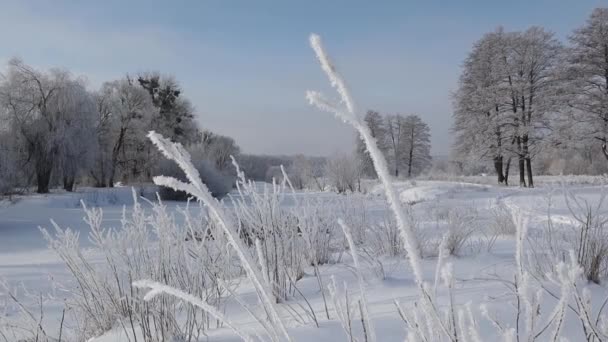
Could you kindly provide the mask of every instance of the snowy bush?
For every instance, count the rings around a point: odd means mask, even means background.
[[[582,268],[582,272],[586,279],[598,284],[608,277],[608,217],[604,205],[608,192],[604,189],[599,199],[594,204],[587,198],[568,190],[564,187],[562,197],[565,202],[569,212],[569,220],[564,222],[555,218],[552,212],[552,203],[555,199],[551,195],[547,199],[547,217],[545,229],[534,236],[533,241],[535,247],[529,258],[532,266],[541,276],[545,274],[557,263],[566,259],[568,251],[573,251],[575,255],[577,264]]]
[[[57,330],[45,328],[42,323],[44,320],[45,312],[51,306],[55,305],[62,307],[62,301],[52,295],[45,295],[28,291],[23,285],[19,286],[10,286],[8,283],[0,281],[0,341],[7,342],[17,341],[22,342],[41,342],[72,341],[76,340],[73,335],[64,325],[66,312],[65,306],[61,313],[61,320]]]
[[[273,296],[277,302],[286,300],[295,290],[293,286],[303,275],[305,247],[300,235],[299,218],[289,210],[283,207],[282,202],[285,195],[285,183],[266,186],[260,194],[257,190],[254,182],[247,182],[243,173],[240,173],[237,185],[239,195],[232,198],[234,205],[236,218],[240,235],[249,246],[255,246],[258,260],[267,282],[271,283]]]
[[[102,210],[85,208],[86,221],[91,230],[90,239],[93,244],[93,251],[86,251],[80,246],[78,233],[54,225],[54,231],[42,230],[50,246],[65,263],[78,285],[67,304],[76,323],[79,335],[84,338],[98,335],[116,326],[121,327],[127,335],[139,335],[145,342],[164,341],[176,338],[193,338],[202,334],[215,323],[206,318],[207,313],[192,305],[184,305],[177,299],[144,301],[142,291],[132,286],[134,280],[143,278],[155,280],[185,289],[219,308],[230,289],[233,279],[241,274],[241,268],[233,264],[232,252],[226,250],[226,243],[217,226],[210,221],[202,209],[200,216],[192,216],[187,210],[181,211],[186,224],[178,226],[163,204],[157,202],[147,211],[138,200],[134,191],[134,204],[132,214],[123,218],[121,227],[115,230],[102,227]],[[102,257],[105,261],[104,266],[94,265],[91,256]]]
[[[337,206],[335,203],[321,200],[307,199],[301,201],[293,208],[292,212],[297,219],[298,229],[305,245],[304,254],[308,265],[315,266],[326,264],[332,261],[332,254],[341,247],[337,243],[339,229],[335,220],[334,213]]]
[[[438,219],[437,224],[445,224],[446,228],[446,232],[445,233],[446,239],[444,247],[447,251],[449,255],[462,255],[471,242],[472,235],[477,232],[477,224],[478,217],[476,212],[471,209],[459,208],[455,208],[449,210],[444,220]]]
[[[360,160],[355,155],[341,154],[336,154],[328,159],[325,166],[325,173],[333,189],[339,193],[343,193],[348,191],[353,192],[360,190],[361,166]]]
[[[395,257],[404,255],[404,249],[400,239],[399,230],[393,217],[387,216],[382,221],[371,225],[371,232],[370,236],[375,243],[372,246],[382,255],[393,257]]]
[[[508,208],[503,204],[499,204],[491,209],[491,222],[490,233],[497,235],[506,235],[513,236],[516,232],[516,227],[513,221],[512,215]]]

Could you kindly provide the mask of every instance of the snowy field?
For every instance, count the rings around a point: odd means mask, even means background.
[[[525,245],[525,256],[544,244],[533,237],[547,230],[549,208],[554,226],[575,227],[574,217],[565,200],[562,188],[546,185],[533,189],[509,188],[478,184],[440,181],[397,182],[401,202],[410,209],[410,219],[415,225],[422,252],[422,268],[425,280],[434,288],[437,269],[438,244],[444,234],[455,229],[462,240],[442,263],[453,265],[453,291],[450,297],[445,286],[439,285],[436,291],[437,303],[447,309],[451,297],[456,311],[466,312],[469,308],[485,340],[497,335],[496,330],[480,311],[482,303],[493,318],[498,317],[505,327],[515,327],[515,296],[509,286],[516,272],[515,261],[516,244],[514,231],[510,231],[507,223],[510,213],[518,213],[528,220],[529,239]],[[73,299],[77,285],[64,263],[54,252],[49,250],[38,227],[51,227],[50,217],[62,228],[68,227],[80,233],[79,241],[89,261],[102,269],[107,262],[102,253],[94,248],[88,237],[90,230],[83,220],[85,214],[79,205],[80,199],[89,206],[100,206],[103,210],[103,227],[120,229],[122,218],[131,216],[133,203],[129,187],[110,190],[85,189],[73,194],[62,193],[18,198],[14,203],[3,201],[0,210],[0,277],[6,285],[1,294],[0,308],[4,310],[3,322],[18,325],[24,338],[40,324],[48,334],[56,337],[60,329],[65,302]],[[409,329],[398,313],[395,300],[406,310],[413,307],[419,296],[409,263],[402,251],[393,255],[377,251],[384,243],[369,241],[379,232],[371,226],[390,225],[390,215],[381,188],[377,185],[366,195],[339,195],[315,192],[287,193],[280,196],[281,206],[287,209],[308,200],[335,209],[329,217],[349,221],[355,235],[362,234],[357,243],[362,277],[372,323],[378,341],[404,341]],[[357,301],[361,294],[353,262],[340,231],[331,232],[340,248],[334,247],[326,263],[318,266],[320,277],[315,276],[314,267],[305,265],[301,279],[297,280],[297,289],[276,307],[294,340],[349,340],[339,318],[329,287],[336,285],[334,296],[339,303],[346,292],[353,303],[352,332],[355,340],[364,341],[364,336]],[[249,280],[242,274],[231,280],[232,295],[226,294],[219,308],[241,330],[251,334],[264,334],[258,322],[241,307],[241,301],[255,307],[257,303],[255,292]],[[602,202],[602,186],[568,185],[567,189],[593,206]],[[131,330],[117,316],[115,327],[91,341],[134,341]],[[213,341],[241,341],[228,327],[211,324],[198,339]],[[573,341],[584,339],[581,323],[573,312],[566,311],[566,322],[563,335]],[[552,295],[561,291],[547,280],[538,279],[544,285],[542,320],[557,303]],[[175,220],[176,227],[185,225],[181,210],[186,203],[168,202],[165,209]],[[606,294],[604,286],[588,283],[596,314]],[[63,339],[78,338],[69,330],[77,328],[77,320],[68,310],[63,323]],[[28,310],[28,314],[6,294],[7,288]],[[146,215],[153,215],[153,206],[141,200]],[[188,207],[193,217],[202,212],[195,204]],[[229,211],[235,208],[230,199],[225,199],[223,206]],[[534,270],[533,258],[526,258],[527,269]],[[18,335],[6,335],[9,342]],[[258,186],[258,192],[263,193],[263,186]],[[238,193],[232,193],[233,198],[239,198]],[[339,231],[339,225],[329,225]]]

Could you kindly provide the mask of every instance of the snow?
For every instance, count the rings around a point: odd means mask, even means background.
[[[54,299],[46,301],[43,324],[51,331],[57,327],[61,318],[62,300],[71,294],[62,288],[71,282],[69,274],[58,258],[46,248],[38,226],[49,227],[51,217],[61,226],[68,226],[81,233],[80,240],[86,245],[88,232],[82,219],[84,215],[78,204],[80,199],[103,208],[104,224],[110,227],[119,225],[123,210],[128,210],[132,202],[129,188],[110,189],[84,189],[77,194],[55,193],[43,196],[35,195],[21,197],[14,203],[4,202],[0,209],[0,279],[10,284],[22,284],[31,293],[51,294]],[[473,208],[479,211],[481,217],[499,203],[515,209],[528,218],[530,229],[541,230],[546,221],[548,199],[550,194],[553,219],[563,223],[572,223],[561,189],[548,185],[533,189],[510,188],[459,182],[439,181],[395,182],[401,202],[410,204],[415,216],[425,222],[430,220],[429,213],[454,208]],[[510,308],[503,283],[494,279],[510,279],[515,271],[515,239],[512,235],[499,238],[490,251],[481,250],[456,257],[446,257],[445,263],[453,266],[455,305],[462,307],[471,302],[473,312],[481,317],[479,305],[485,303],[490,313],[498,315],[512,324]],[[398,301],[407,310],[418,297],[419,291],[407,260],[398,258],[382,258],[384,278],[377,276],[377,265],[368,260],[361,260],[361,269],[370,316],[379,341],[403,341],[406,337],[406,324],[399,318],[394,302]],[[277,309],[294,341],[306,341],[345,340],[345,335],[330,304],[330,320],[326,319],[324,306],[318,283],[312,268],[308,268],[303,279],[298,281],[298,286],[321,322],[317,329],[312,322],[301,322],[290,314],[285,305],[297,306],[304,302],[296,297],[286,304],[277,304]],[[319,266],[325,286],[334,278],[339,289],[345,284],[355,299],[360,293],[356,274],[352,272],[353,259],[345,253],[339,263]],[[249,333],[260,333],[258,324],[233,300],[229,300],[224,313],[239,328]],[[584,185],[569,185],[568,189],[594,203],[600,200],[603,187]],[[256,291],[250,282],[244,280],[236,291],[239,298],[252,305],[257,304]],[[210,331],[207,337],[209,341],[237,341],[242,340],[226,327]],[[436,273],[436,258],[426,257],[421,260],[421,273],[426,282],[432,282]],[[90,341],[92,342],[128,341],[124,331],[118,328]],[[566,311],[567,320],[564,335],[572,340],[579,338],[580,329],[570,313]],[[375,211],[382,210],[377,204],[382,198],[382,190],[375,188],[364,198]],[[327,193],[303,192],[296,194],[297,198],[341,198]],[[491,336],[492,328],[487,321],[479,318],[480,330],[483,336]],[[421,226],[441,240],[438,228],[427,222]],[[446,290],[441,286],[437,294],[440,303],[446,304]],[[605,291],[599,286],[590,286],[593,296],[599,296]],[[169,210],[174,211],[184,203],[167,203]],[[354,322],[355,335],[362,333],[360,323]],[[544,302],[557,303],[551,297],[545,295]],[[219,203],[226,211],[231,204]],[[291,205],[290,196],[285,196],[287,205]],[[94,260],[97,256],[91,252],[90,258]]]

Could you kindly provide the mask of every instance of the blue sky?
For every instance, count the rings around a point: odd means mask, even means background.
[[[319,33],[348,83],[360,109],[372,108],[384,113],[417,113],[430,124],[434,154],[448,154],[450,143],[451,93],[456,87],[461,64],[474,42],[484,33],[502,25],[508,30],[524,29],[533,25],[544,26],[562,39],[583,23],[594,7],[608,6],[608,1],[370,1],[201,1],[2,1],[0,13],[0,63],[16,56],[39,68],[63,67],[88,78],[91,88],[129,73],[155,70],[175,76],[196,107],[201,126],[234,137],[246,153],[329,155],[336,151],[350,151],[354,140],[352,131],[333,117],[308,106],[303,95],[307,89],[318,89],[332,95],[308,45],[307,38],[311,32]]]

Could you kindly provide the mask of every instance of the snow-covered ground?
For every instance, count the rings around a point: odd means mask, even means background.
[[[46,248],[46,244],[38,227],[51,227],[50,218],[62,227],[69,227],[79,232],[81,245],[88,246],[87,229],[79,203],[81,199],[90,206],[103,207],[103,226],[118,228],[124,211],[128,216],[132,202],[129,188],[118,188],[111,190],[86,189],[76,194],[57,193],[43,196],[35,195],[20,198],[14,203],[3,202],[0,206],[0,279],[16,290],[16,296],[22,298],[39,293],[44,293],[44,313],[42,324],[48,331],[57,331],[62,315],[62,301],[71,295],[66,284],[73,284],[70,274],[57,256]],[[410,206],[417,221],[423,242],[439,240],[442,234],[440,219],[456,213],[473,212],[477,226],[491,225],[494,211],[498,206],[521,212],[528,219],[531,230],[542,230],[546,225],[548,208],[551,203],[552,219],[558,223],[572,223],[572,218],[559,188],[549,184],[533,189],[509,188],[458,182],[436,181],[397,182],[401,201]],[[454,267],[455,282],[454,299],[460,308],[471,302],[473,310],[479,317],[479,304],[487,304],[489,312],[497,312],[509,326],[513,324],[513,309],[509,304],[511,299],[502,280],[511,280],[515,269],[515,238],[508,234],[491,238],[476,231],[458,255],[448,258]],[[406,325],[398,314],[395,301],[400,302],[403,307],[411,307],[418,294],[410,268],[405,258],[364,258],[363,268],[366,294],[378,341],[403,341],[406,337]],[[295,341],[347,341],[346,336],[328,299],[328,319],[318,279],[311,268],[306,268],[304,277],[296,283],[308,303],[299,296],[277,306]],[[326,287],[333,278],[340,288],[345,284],[353,297],[358,297],[359,291],[350,256],[346,253],[335,262],[319,267]],[[225,309],[226,315],[244,331],[257,331],[259,325],[232,299],[228,299]],[[365,197],[371,213],[375,212],[379,217],[386,216],[382,190],[379,186],[372,189]],[[589,185],[570,185],[569,189],[594,204],[601,199],[602,187]],[[215,341],[240,341],[228,328],[211,329],[204,340]],[[256,303],[254,290],[246,279],[239,283],[236,293],[241,299],[252,304]],[[93,340],[94,342],[129,341],[123,329],[118,327]],[[317,328],[310,318],[293,315],[291,307],[311,305],[321,325]],[[436,256],[428,255],[422,260],[425,279],[432,284],[435,276]],[[575,341],[581,338],[580,322],[570,316],[566,324],[566,336]],[[18,310],[0,289],[0,309],[6,305],[5,316],[17,315]],[[314,197],[340,200],[341,196],[327,193],[305,192],[296,194],[296,198]],[[480,329],[484,333],[493,329],[489,323],[479,318]],[[439,303],[447,306],[446,291],[442,289],[438,292]],[[592,285],[590,290],[600,298],[604,290],[600,285]],[[167,206],[170,212],[185,204],[169,202]],[[354,327],[355,335],[361,336],[361,324],[357,321]],[[294,199],[286,195],[284,205],[293,205]],[[550,296],[545,296],[548,303],[555,302]],[[65,322],[66,331],[71,323]]]

